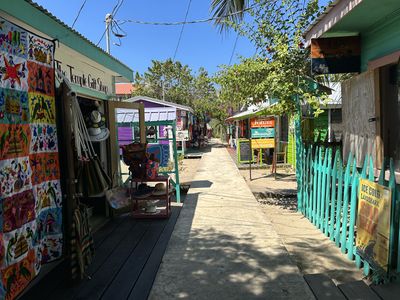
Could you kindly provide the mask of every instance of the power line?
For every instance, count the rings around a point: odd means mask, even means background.
[[[232,50],[232,52],[230,58],[229,63],[228,65],[230,66],[235,52],[239,36],[239,34],[237,34],[235,41],[234,46]]]
[[[173,57],[173,61],[175,61],[175,59],[178,49],[180,45],[181,40],[183,33],[185,25],[186,24],[182,24],[181,30],[180,33],[177,44]],[[188,15],[190,8],[192,0],[189,0],[189,1],[186,12],[184,22],[188,21],[187,20]]]
[[[263,3],[259,3],[251,6],[245,9],[219,17],[214,17],[203,19],[189,21],[167,22],[155,22],[145,21],[126,19],[128,20],[119,20],[118,23],[120,24],[131,23],[144,25],[165,26],[173,26],[191,24],[205,23],[213,21],[219,19],[223,19],[246,12],[251,10],[257,6],[261,5]]]
[[[87,1],[88,0],[84,0],[77,14],[77,15],[74,20],[71,26],[71,28],[73,28],[79,17]]]

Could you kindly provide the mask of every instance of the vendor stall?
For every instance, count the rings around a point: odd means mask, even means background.
[[[180,188],[177,144],[177,127],[174,112],[168,107],[160,107],[155,110],[151,108],[145,109],[144,118],[144,122],[146,130],[147,153],[153,156],[159,167],[156,173],[166,176],[171,176],[170,182],[176,193],[176,199],[179,204],[180,200]],[[117,113],[116,123],[118,127],[117,139],[120,146],[124,146],[132,143],[138,140],[138,129],[139,121],[138,114],[131,110],[120,109]],[[121,156],[120,166],[122,179],[123,181],[130,180],[126,165]]]
[[[146,115],[150,115],[148,119],[149,121],[153,121],[161,117],[161,120],[166,120],[175,121],[177,131],[176,132],[176,139],[178,143],[178,153],[184,155],[188,143],[193,140],[195,134],[194,133],[194,113],[193,109],[187,106],[144,96],[136,96],[125,100],[126,102],[139,103],[143,103]],[[160,125],[154,136],[157,141],[157,136],[162,136],[164,131],[164,126]],[[121,134],[125,134],[129,132],[130,129],[121,129]],[[164,140],[159,143],[164,144],[169,142]],[[150,124],[148,130],[151,127]]]

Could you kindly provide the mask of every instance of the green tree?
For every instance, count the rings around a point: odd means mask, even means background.
[[[135,78],[135,83],[136,89],[133,93],[133,96],[147,96],[189,106],[193,108],[197,117],[202,119],[207,115],[212,115],[220,120],[226,117],[227,108],[222,101],[219,100],[213,80],[205,69],[201,68],[194,74],[188,65],[183,65],[178,61],[173,62],[171,59],[164,61],[152,61],[152,65],[143,75],[136,73]]]
[[[178,61],[172,61],[172,59],[168,59],[165,61],[161,61],[153,60],[151,65],[143,75],[136,73],[134,83],[137,88],[133,93],[133,96],[139,95],[151,97],[168,101],[180,104],[188,105],[192,105],[192,88],[194,79],[191,70],[188,65],[184,65]]]
[[[245,21],[237,22],[228,19],[228,25],[253,42],[257,50],[257,55],[253,58],[242,59],[239,64],[232,66],[222,66],[221,71],[217,74],[216,81],[221,85],[221,97],[235,101],[259,102],[264,101],[267,97],[279,99],[279,103],[270,110],[274,113],[290,113],[296,111],[295,95],[300,95],[301,99],[311,104],[318,113],[319,103],[318,96],[324,98],[324,93],[314,87],[311,83],[314,79],[310,71],[309,50],[303,47],[302,35],[312,20],[316,18],[323,8],[317,0],[293,0],[289,1],[281,0],[254,0],[248,8],[249,16]]]

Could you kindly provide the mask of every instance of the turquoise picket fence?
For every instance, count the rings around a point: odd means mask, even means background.
[[[385,179],[384,172],[380,172],[379,179],[374,176],[373,159],[366,156],[362,169],[357,169],[355,156],[350,153],[344,165],[339,149],[335,151],[331,148],[309,146],[308,148],[302,147],[301,159],[297,169],[298,193],[298,210],[318,228],[347,255],[348,259],[353,260],[358,267],[363,269],[364,274],[372,276],[373,280],[377,282],[392,280],[400,274],[400,256],[398,250],[400,248],[399,227],[400,196],[398,187],[396,185],[393,160],[385,160],[381,170],[389,171],[389,180]],[[360,179],[368,179],[390,188],[392,192],[392,198],[389,264],[389,274],[373,268],[357,254],[355,244],[357,232],[356,224],[359,183]]]

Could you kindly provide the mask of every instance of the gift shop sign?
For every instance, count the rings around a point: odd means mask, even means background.
[[[88,88],[105,93],[106,95],[109,91],[109,87],[103,83],[103,79],[94,75],[90,73],[79,72],[79,69],[75,66],[69,64],[65,64],[61,61],[55,60],[56,69],[62,73],[66,77],[70,80],[70,82],[80,86]]]
[[[356,248],[357,253],[372,265],[372,267],[382,269],[386,272],[388,269],[390,230],[391,196],[391,190],[386,187],[362,178],[360,181],[357,225]]]
[[[55,53],[55,68],[65,76],[72,84],[97,91],[106,94],[113,92],[112,83],[113,72],[99,63],[60,43],[60,46]]]
[[[274,118],[252,118],[250,122],[250,127],[253,128],[259,128],[261,127],[272,128],[276,125],[275,124]]]
[[[251,145],[252,149],[264,149],[275,148],[275,139],[271,138],[266,138],[264,139],[252,139],[251,141]]]

